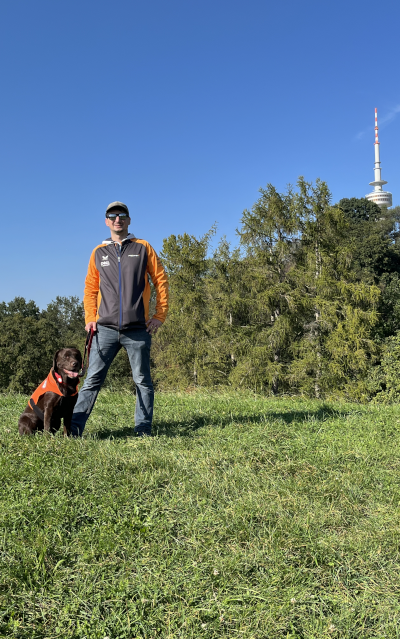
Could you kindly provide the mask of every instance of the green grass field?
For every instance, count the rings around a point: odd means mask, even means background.
[[[233,637],[257,638],[379,638],[400,636],[400,407],[362,406],[283,399],[273,400],[241,394],[158,394],[153,438],[133,439],[134,396],[105,392],[99,398],[83,440],[65,440],[60,436],[18,437],[17,420],[27,400],[21,396],[1,396],[1,450],[0,637],[101,639]]]

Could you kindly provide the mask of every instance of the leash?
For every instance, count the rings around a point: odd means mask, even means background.
[[[29,402],[30,407],[31,407],[34,412],[39,418],[40,420],[44,422],[44,414],[42,410],[38,407],[32,399],[30,399]]]
[[[29,401],[29,404],[32,409],[39,419],[44,422],[44,413],[31,398]],[[61,398],[57,404],[62,405],[63,400],[63,396]]]
[[[94,336],[94,332],[92,328],[91,328],[87,335],[86,339],[84,355],[81,372],[79,373],[79,377],[83,377],[85,374],[89,363],[89,359],[92,342]],[[87,356],[87,362],[85,366],[85,363],[86,358]]]

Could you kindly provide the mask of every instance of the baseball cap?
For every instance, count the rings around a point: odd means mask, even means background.
[[[118,209],[125,212],[129,215],[129,210],[126,204],[123,203],[119,201],[114,201],[107,206],[106,211],[106,216],[111,211],[115,209]]]

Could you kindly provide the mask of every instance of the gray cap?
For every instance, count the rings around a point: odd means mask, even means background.
[[[124,211],[129,215],[129,210],[126,204],[123,203],[119,201],[116,201],[109,204],[106,209],[106,216],[111,210],[116,209],[118,209]]]

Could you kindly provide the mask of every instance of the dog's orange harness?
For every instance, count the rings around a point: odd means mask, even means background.
[[[56,379],[59,383],[63,383],[61,376],[56,373],[52,368],[50,372],[46,378],[33,393],[29,401],[29,405],[34,411],[41,396],[50,391],[59,395],[63,397],[63,394],[57,386]],[[74,392],[69,396],[74,396],[78,393],[78,389]]]

